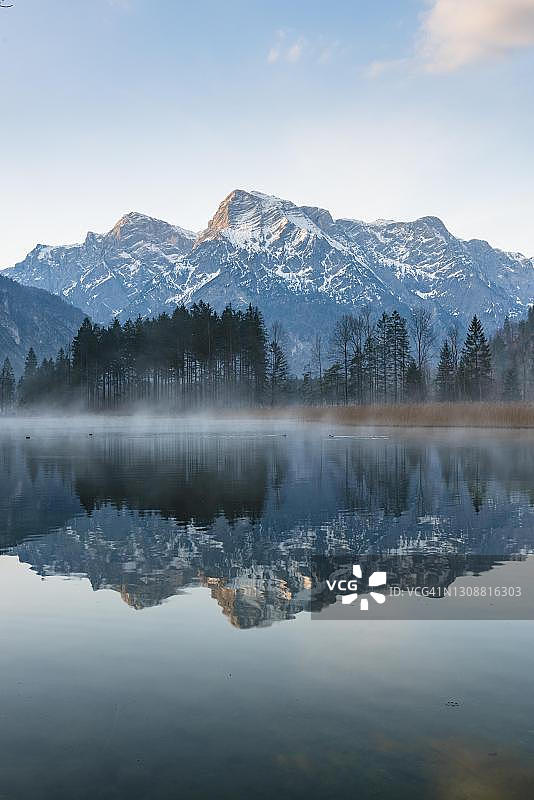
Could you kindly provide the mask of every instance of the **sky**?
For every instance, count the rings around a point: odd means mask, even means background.
[[[534,0],[271,0],[267,3],[256,0],[0,0],[13,7],[0,9],[0,268],[11,266],[37,244],[66,244],[83,240],[88,230],[105,232],[127,211],[139,211],[197,231],[204,228],[223,198],[234,188],[254,189],[302,204],[324,206],[336,217],[409,220],[425,215],[439,215],[454,235],[485,239],[496,246],[534,256]]]

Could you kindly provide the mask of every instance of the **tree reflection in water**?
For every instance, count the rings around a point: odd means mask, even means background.
[[[0,477],[4,490],[0,505],[0,548],[19,555],[40,574],[87,575],[94,589],[115,588],[134,609],[153,606],[193,585],[206,586],[234,626],[252,627],[290,618],[308,606],[312,555],[413,552],[481,555],[510,554],[534,549],[532,504],[534,499],[534,441],[513,435],[452,437],[395,432],[385,438],[358,436],[332,438],[313,428],[285,436],[262,429],[247,433],[236,431],[121,435],[103,431],[91,438],[65,434],[26,442],[11,432],[1,438]],[[449,574],[452,581],[459,565],[469,563],[459,560]],[[491,558],[481,568],[491,568]]]

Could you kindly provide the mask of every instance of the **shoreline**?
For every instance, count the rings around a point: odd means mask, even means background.
[[[63,423],[92,420],[96,423],[99,419],[140,421],[141,417],[146,420],[162,420],[166,418],[173,421],[203,419],[241,422],[247,419],[258,421],[284,421],[296,423],[314,423],[364,428],[459,429],[500,430],[534,430],[534,404],[502,403],[427,403],[414,405],[338,406],[312,406],[292,405],[275,407],[209,408],[195,411],[190,409],[181,413],[165,408],[136,408],[95,411],[71,411],[56,409],[47,414],[40,413],[36,410],[29,414],[0,416],[0,429],[16,422],[61,419]]]
[[[428,403],[415,405],[339,406],[290,406],[277,408],[251,409],[245,414],[257,419],[291,419],[297,422],[314,422],[359,427],[443,429],[487,429],[534,430],[534,404],[462,403]],[[229,414],[223,413],[223,417],[232,416]]]

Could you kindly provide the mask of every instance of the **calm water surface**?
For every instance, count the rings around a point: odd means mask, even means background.
[[[417,800],[527,800],[534,795],[534,621],[313,621],[309,612],[310,564],[315,554],[397,552],[525,555],[534,552],[534,435],[522,432],[349,431],[288,423],[129,421],[34,421],[0,421],[0,794],[2,800],[226,798],[409,798]],[[487,570],[505,569],[489,559]]]

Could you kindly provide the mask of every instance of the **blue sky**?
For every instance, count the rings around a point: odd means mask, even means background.
[[[147,0],[9,0],[14,7],[0,10],[2,148],[0,152],[0,267],[11,266],[38,242],[52,244],[80,241],[88,230],[105,231],[125,212],[138,210],[196,230],[203,228],[224,196],[235,187],[256,189],[301,203],[326,207],[337,217],[410,219],[427,214],[439,215],[455,234],[534,255],[534,0],[351,0],[271,2]]]

